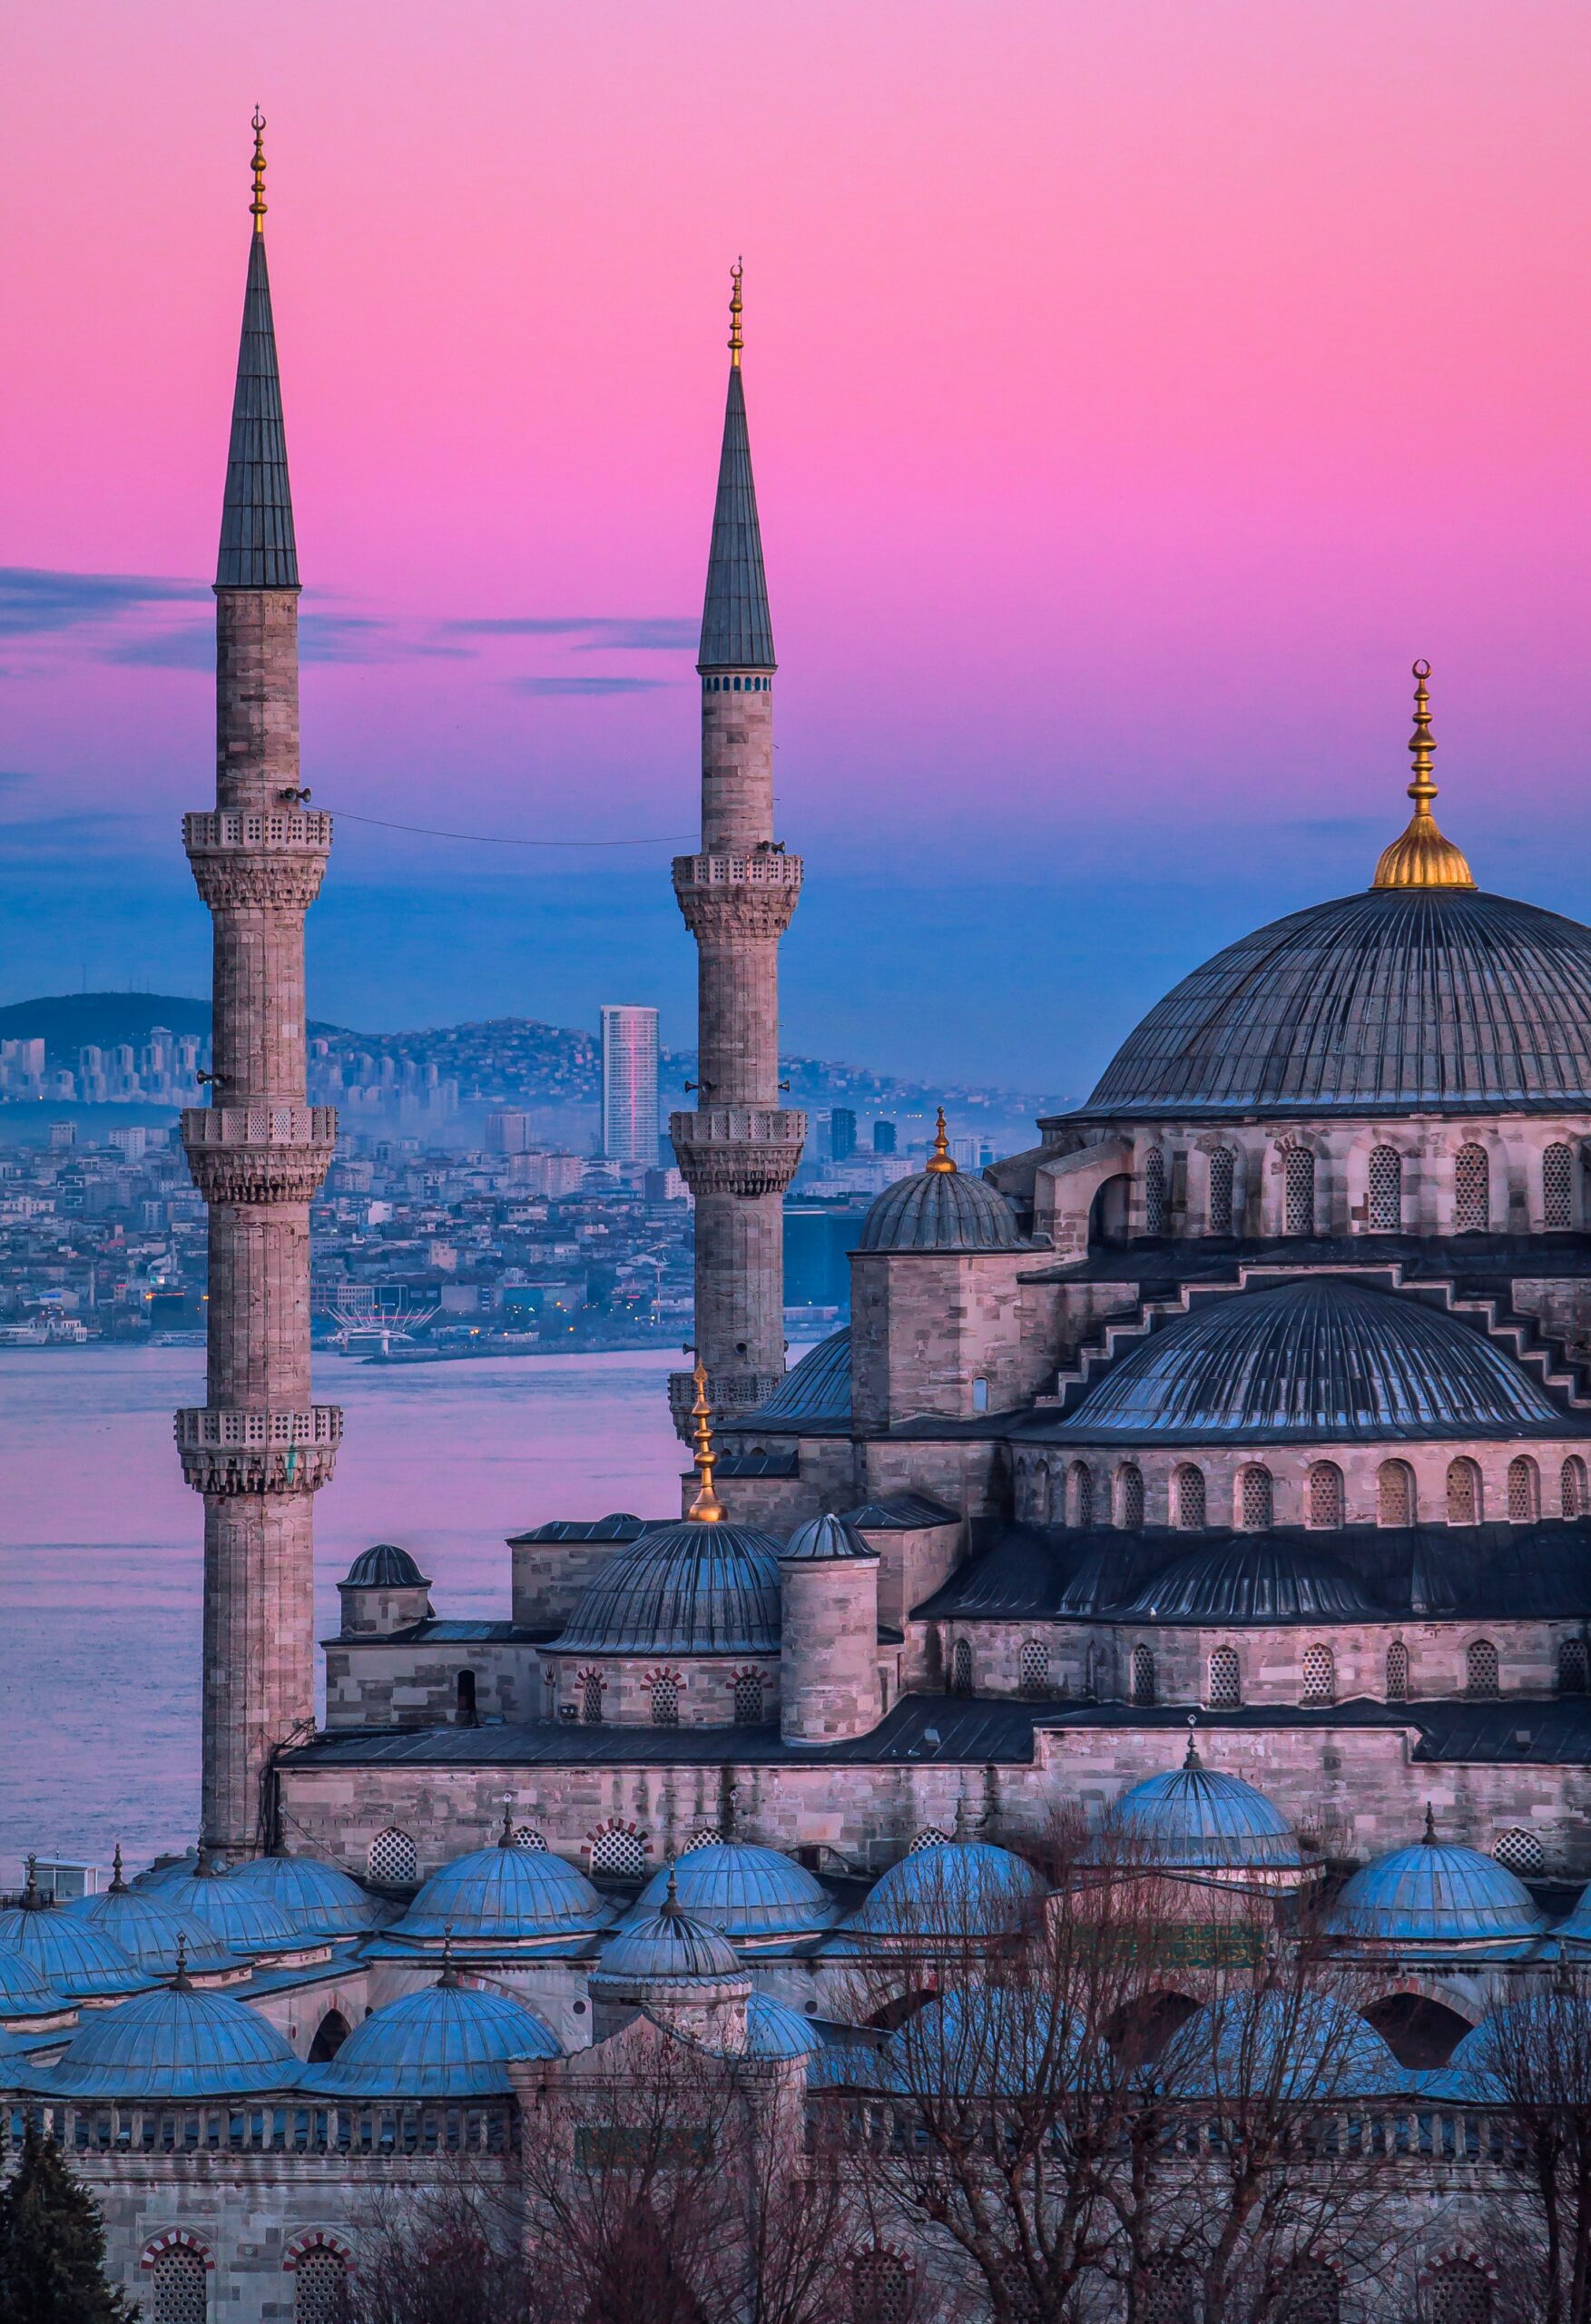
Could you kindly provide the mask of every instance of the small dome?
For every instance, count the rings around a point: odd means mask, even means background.
[[[0,1945],[17,1951],[44,1984],[70,2001],[100,1999],[141,1994],[152,1981],[113,1936],[61,1906],[26,1905],[0,1912]]]
[[[1494,1436],[1564,1432],[1566,1424],[1534,1380],[1486,1334],[1415,1299],[1346,1277],[1310,1275],[1200,1305],[1115,1364],[1085,1394],[1071,1417],[1047,1433],[1056,1440],[1213,1442],[1238,1438],[1275,1442]]]
[[[364,1551],[354,1561],[339,1588],[427,1589],[430,1585],[428,1577],[424,1576],[411,1554],[393,1543],[378,1543]]]
[[[192,1876],[199,1866],[199,1850],[191,1846],[182,1856],[152,1865],[134,1876],[128,1885],[142,1891],[169,1886],[181,1880]]]
[[[1241,1993],[1197,2010],[1172,2034],[1160,2065],[1166,2091],[1193,2096],[1239,2090],[1245,2084],[1287,2100],[1331,2099],[1390,2093],[1408,2087],[1408,2079],[1385,2040],[1359,2014],[1327,1995],[1283,1990]]]
[[[225,1994],[193,1990],[180,1984],[139,1994],[115,2009],[87,2017],[54,2065],[39,2073],[40,2084],[74,2097],[108,2100],[119,2098],[185,2099],[296,2088],[303,2069],[286,2040],[261,2014]]]
[[[376,1925],[379,1914],[376,1903],[349,1876],[335,1866],[313,1857],[284,1854],[259,1856],[235,1868],[228,1877],[281,1913],[297,1930],[301,1940],[335,1940],[359,1935]]]
[[[513,2086],[506,2070],[509,2060],[556,2058],[561,2047],[545,2024],[517,1999],[499,1991],[459,1984],[446,1972],[442,1981],[406,1994],[373,2012],[350,2034],[329,2063],[308,2071],[305,2085],[332,2097],[454,2098],[508,2093]]]
[[[441,1940],[450,1927],[459,1940],[476,1938],[496,1943],[586,1935],[608,1925],[613,1911],[577,1868],[549,1850],[518,1847],[508,1841],[466,1854],[435,1871],[425,1882],[390,1934],[397,1938]]]
[[[1566,2105],[1582,2105],[1579,2061],[1582,2057],[1584,1998],[1572,1990],[1565,1994],[1542,1986],[1488,2014],[1458,2041],[1451,2053],[1444,2076],[1443,2094],[1473,2102],[1507,2102],[1510,2093],[1559,2095]],[[1554,2093],[1551,2079],[1555,2055],[1564,2059],[1561,2091]],[[1566,2041],[1566,2013],[1574,2026]]]
[[[725,1937],[705,1921],[687,1914],[679,1904],[672,1881],[663,1904],[648,1914],[632,1918],[608,1942],[590,1979],[592,1994],[637,1991],[658,1983],[744,1981],[741,1965]]]
[[[766,1402],[739,1423],[740,1431],[761,1422],[820,1422],[848,1423],[851,1417],[850,1330],[847,1325],[810,1349],[790,1370]]]
[[[928,1170],[896,1181],[875,1198],[864,1221],[857,1248],[862,1252],[919,1251],[991,1251],[1018,1246],[1015,1213],[1007,1198],[979,1177],[962,1174],[952,1166],[941,1170],[931,1165]]]
[[[73,1902],[59,1908],[80,1918],[113,1939],[145,1972],[161,1978],[177,1972],[180,1950],[189,1970],[198,1974],[242,1970],[248,1965],[219,1941],[208,1925],[196,1919],[189,1925],[172,1911],[161,1892],[115,1886]]]
[[[1348,1880],[1323,1921],[1324,1932],[1341,1939],[1382,1945],[1527,1944],[1543,1935],[1547,1923],[1523,1884],[1501,1864],[1475,1849],[1438,1842],[1429,1818],[1425,1841],[1374,1858]]]
[[[800,1865],[772,1848],[728,1841],[694,1848],[650,1878],[624,1925],[632,1925],[658,1910],[669,1896],[672,1876],[682,1910],[733,1939],[798,1937],[829,1927],[837,1909],[813,1876]]]
[[[996,1845],[971,1840],[956,1839],[915,1849],[886,1871],[845,1927],[858,1936],[903,1936],[977,1937],[1013,1933],[1026,1925],[1047,1892],[1042,1876],[1025,1859]]]
[[[830,1513],[806,1521],[793,1531],[780,1554],[781,1561],[826,1561],[877,1559],[878,1554],[840,1518]]]
[[[311,1942],[270,1898],[239,1880],[236,1875],[202,1867],[187,1876],[162,1882],[152,1891],[159,1902],[192,1933],[196,1925],[209,1931],[230,1953],[245,1957],[301,1951]]]
[[[958,2096],[1016,2096],[1056,2088],[1076,2055],[1076,2038],[1065,2017],[1043,1994],[986,1984],[957,1989],[930,2000],[896,2029],[882,2046],[883,2080],[887,2085],[909,2093],[940,2093]]]
[[[1130,1600],[1113,1610],[1122,1620],[1153,1620],[1163,1622],[1277,1623],[1375,1619],[1375,1611],[1347,1569],[1311,1543],[1271,1534],[1242,1535],[1204,1546],[1178,1560],[1146,1581]]]
[[[777,1562],[782,1546],[775,1536],[750,1526],[690,1518],[650,1530],[632,1548],[614,1554],[580,1595],[564,1631],[552,1643],[553,1651],[619,1654],[707,1654],[772,1652],[780,1643],[781,1618]]]
[[[74,2007],[74,2003],[49,1984],[34,1963],[10,1945],[0,1946],[0,2021],[61,2014]]]
[[[1299,1869],[1303,1862],[1297,1837],[1281,1810],[1258,1790],[1238,1777],[1204,1768],[1192,1744],[1183,1767],[1143,1780],[1119,1797],[1084,1851],[1086,1861],[1106,1865],[1119,1855],[1140,1850],[1151,1865],[1166,1871],[1223,1869]]]
[[[1581,1893],[1570,1915],[1552,1932],[1559,1943],[1577,1947],[1584,1946],[1591,1947],[1591,1885]]]
[[[744,2055],[792,2060],[811,2055],[821,2046],[820,2038],[805,2018],[792,2007],[763,1993],[753,1991],[747,2004],[747,2035]]]

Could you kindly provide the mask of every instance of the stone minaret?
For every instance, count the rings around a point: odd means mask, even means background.
[[[674,892],[699,950],[699,1107],[671,1115],[670,1132],[681,1170],[695,1199],[695,1337],[713,1409],[721,1417],[745,1412],[764,1399],[784,1373],[782,1199],[800,1157],[806,1118],[779,1104],[777,948],[800,895],[802,865],[773,838],[772,687],[775,665],[748,434],[742,374],[741,268],[735,267],[732,299],[731,369],[698,666],[702,686],[702,820],[701,852],[673,861]],[[681,1434],[688,1437],[692,1374],[671,1378],[671,1403]]]
[[[205,1407],[177,1413],[177,1438],[186,1480],[205,1497],[201,1838],[221,1863],[257,1853],[268,1840],[266,1786],[273,1751],[313,1719],[311,1494],[331,1473],[341,1413],[311,1404],[309,1206],[333,1152],[335,1112],[307,1106],[303,916],[320,886],[331,837],[329,815],[307,812],[299,780],[297,599],[300,589],[263,228],[263,121],[256,114],[251,234],[217,574],[217,781],[215,811],[187,815],[183,841],[200,893],[213,919],[213,1103],[183,1112],[182,1137],[192,1177],[209,1207],[208,1378]]]

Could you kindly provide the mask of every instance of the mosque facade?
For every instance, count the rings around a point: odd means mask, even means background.
[[[856,1963],[905,1954],[934,1883],[975,1943],[1046,1906],[1044,1844],[1061,1808],[1145,1845],[1166,1878],[1320,1907],[1331,1947],[1370,1979],[1363,2026],[1388,2105],[1457,2115],[1482,2102],[1488,2034],[1559,1965],[1590,1957],[1591,1868],[1591,1311],[1586,1233],[1591,1125],[1591,928],[1484,891],[1434,820],[1429,671],[1417,665],[1410,817],[1362,892],[1291,913],[1194,969],[1132,1032],[1087,1101],[979,1177],[957,1169],[942,1130],[927,1167],[877,1198],[852,1257],[852,1324],[784,1368],[778,1218],[805,1124],[777,1103],[777,949],[802,877],[772,832],[771,641],[742,379],[740,281],[702,636],[702,835],[673,882],[701,960],[701,1104],[671,1125],[696,1208],[700,1361],[670,1389],[692,1455],[678,1514],[547,1515],[509,1543],[502,1619],[451,1620],[402,1544],[373,1544],[345,1577],[317,1729],[309,1620],[312,1493],[330,1478],[340,1419],[309,1391],[308,1213],[337,1125],[304,1102],[302,927],[332,836],[298,780],[294,538],[256,151],[256,192],[219,576],[217,806],[187,819],[184,842],[215,923],[215,1085],[182,1132],[212,1222],[208,1404],[177,1418],[183,1470],[205,1499],[204,1793],[201,1853],[64,1908],[30,1891],[0,1918],[0,2073],[9,2128],[47,2118],[101,2199],[115,2266],[155,2324],[331,2324],[376,2191],[428,2184],[445,2152],[513,2186],[532,2093],[642,2025],[800,2087],[812,2072],[876,2084],[887,2027],[853,2025]],[[1426,2138],[1418,2201],[1460,2196]]]

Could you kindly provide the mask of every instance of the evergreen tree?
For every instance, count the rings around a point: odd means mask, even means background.
[[[58,2143],[29,2124],[17,2172],[0,2193],[0,2316],[8,2324],[136,2324],[139,2309],[106,2282],[103,2231],[93,2201],[70,2173]]]

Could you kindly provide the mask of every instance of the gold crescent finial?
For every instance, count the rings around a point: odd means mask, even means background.
[[[696,1393],[692,1411],[694,1466],[698,1473],[699,1485],[688,1514],[692,1521],[706,1522],[719,1522],[726,1514],[714,1489],[713,1478],[716,1458],[712,1441],[710,1408],[707,1396],[707,1371],[699,1359],[692,1374]]]
[[[266,124],[265,118],[256,104],[251,122],[255,140],[252,162],[253,187],[250,209],[256,233],[263,233],[263,222],[267,208],[264,197],[264,180],[266,164],[263,143],[263,131]]]
[[[1462,852],[1441,833],[1431,814],[1431,803],[1439,793],[1430,769],[1437,744],[1431,730],[1429,688],[1430,663],[1419,658],[1411,666],[1416,680],[1414,729],[1408,745],[1415,771],[1407,791],[1415,809],[1407,828],[1380,855],[1372,887],[1403,889],[1476,886],[1473,875]]]
[[[931,1155],[927,1166],[928,1172],[935,1174],[954,1174],[958,1167],[949,1153],[945,1113],[942,1106],[938,1108],[936,1135]]]
[[[738,257],[732,269],[732,294],[730,302],[731,333],[728,343],[732,357],[732,368],[740,369],[743,343],[742,324],[743,300],[742,290],[743,262]]]

